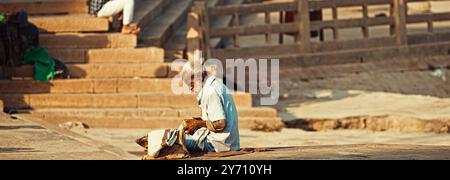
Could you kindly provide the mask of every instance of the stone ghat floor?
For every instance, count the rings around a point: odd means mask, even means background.
[[[270,148],[265,152],[259,152],[246,154],[237,156],[223,157],[220,159],[225,160],[304,160],[430,160],[428,159],[437,160],[450,160],[450,150],[448,146],[431,146],[409,145],[384,145],[370,144],[366,145],[362,144],[357,145],[317,146],[293,147]],[[208,160],[217,158],[211,157],[198,157],[192,159]]]
[[[37,123],[32,121],[22,119],[12,118],[10,116],[0,113],[0,160],[104,160],[102,159],[114,160],[129,159],[134,157],[112,146],[86,138],[70,131],[59,129],[50,125]]]
[[[277,160],[282,159],[450,159],[450,134],[418,133],[384,132],[377,132],[358,130],[346,130],[315,132],[310,132],[297,129],[284,129],[280,132],[257,132],[244,129],[240,130],[241,142],[241,147],[264,147],[270,151],[226,157],[197,157],[192,159],[273,159]],[[128,152],[139,156],[143,155],[142,149],[135,144],[134,140],[138,137],[145,135],[150,129],[73,129],[73,131],[87,136],[96,140],[110,144],[120,148]]]
[[[316,132],[309,132],[297,129],[285,129],[280,132],[269,133],[246,130],[241,130],[241,141],[242,147],[265,147],[267,151],[224,157],[213,157],[209,156],[197,157],[191,159],[246,159],[250,160],[263,159],[272,159],[276,160],[287,159],[353,159],[357,160],[372,159],[450,159],[450,134],[418,133],[382,132],[376,132],[357,130],[347,130]],[[0,121],[0,159],[125,159],[138,160],[143,153],[142,149],[133,142],[136,138],[146,134],[150,129],[78,129],[66,130],[31,117],[21,116],[16,120],[2,114]]]

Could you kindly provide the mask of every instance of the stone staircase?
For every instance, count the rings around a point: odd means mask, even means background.
[[[81,121],[93,127],[134,128],[150,128],[177,127],[182,119],[200,115],[194,95],[174,95],[171,90],[171,76],[175,73],[170,68],[169,64],[164,61],[164,49],[157,47],[153,47],[138,45],[139,41],[156,42],[149,45],[158,46],[174,33],[175,24],[184,24],[184,12],[169,18],[162,18],[173,12],[170,8],[186,7],[187,11],[192,0],[157,0],[151,1],[137,0],[136,13],[136,23],[143,27],[144,35],[139,37],[132,35],[126,35],[110,31],[109,22],[105,19],[87,16],[86,0],[24,0],[17,2],[7,0],[0,3],[0,10],[8,10],[27,9],[32,15],[29,19],[41,29],[41,46],[49,49],[51,55],[66,63],[70,71],[71,79],[54,80],[49,83],[43,83],[32,80],[33,70],[31,66],[24,66],[10,69],[1,67],[1,71],[8,71],[15,76],[11,79],[0,79],[0,101],[4,102],[5,109],[16,110],[20,113],[31,113],[53,123],[60,123],[68,121]],[[241,128],[251,128],[263,124],[283,124],[275,109],[264,107],[254,107],[252,103],[252,95],[244,93],[235,93],[233,96],[238,107]],[[162,24],[170,19],[171,25]],[[152,31],[157,29],[162,31]]]
[[[185,0],[181,1],[169,0],[165,1],[174,1],[164,12],[160,14],[154,22],[141,25],[144,27],[144,31],[138,39],[141,46],[155,46],[165,48],[165,56],[166,60],[170,61],[175,59],[182,58],[182,53],[186,46],[187,23],[186,18],[189,11],[194,0]],[[235,5],[244,3],[244,0],[206,0],[207,7],[212,7],[222,5]],[[231,22],[231,17],[218,17],[213,19],[213,27],[225,26]],[[215,47],[219,46],[223,39],[217,38],[210,44]]]

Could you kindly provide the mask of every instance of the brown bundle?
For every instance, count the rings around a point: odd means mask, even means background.
[[[184,144],[184,132],[180,131],[179,131],[177,140],[173,146],[166,146],[162,148],[157,158],[152,157],[147,155],[142,156],[142,160],[153,160],[157,159],[159,160],[170,159],[181,159],[190,157],[189,151],[187,149]],[[136,143],[141,146],[145,148],[146,152],[148,148],[148,136],[144,136],[136,140]]]

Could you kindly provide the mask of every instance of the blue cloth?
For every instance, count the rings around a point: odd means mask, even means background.
[[[185,136],[184,145],[186,146],[187,150],[191,152],[191,151],[196,152],[215,152],[215,150],[211,143],[210,143],[206,140],[202,141],[203,145],[205,145],[201,149],[197,143],[197,140],[192,137],[194,136],[188,135]]]

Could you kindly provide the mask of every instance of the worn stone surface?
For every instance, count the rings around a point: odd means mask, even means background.
[[[89,51],[85,49],[48,49],[49,53],[53,56],[52,57],[56,58],[61,61],[67,64],[80,63],[86,63],[88,58],[87,52]]]
[[[53,108],[49,109],[43,108],[33,109],[30,113],[37,114],[41,114],[57,116],[74,116],[97,117],[102,117],[106,118],[110,117],[123,118],[129,118],[134,117],[138,118],[153,117],[166,117],[178,119],[186,119],[200,116],[200,112],[199,108],[190,107],[188,108],[164,108],[141,108],[137,109],[131,108],[103,108],[99,109],[81,108]],[[238,110],[239,117],[246,118],[246,117],[261,118],[274,118],[278,120],[276,111],[274,109],[264,108],[249,108],[239,107]]]
[[[172,88],[171,86],[172,80],[167,78],[168,79],[119,79],[118,82],[118,92],[124,93],[129,92],[171,92]]]
[[[180,108],[182,107],[187,108],[195,106],[197,104],[195,99],[194,96],[184,95],[176,95],[161,94],[154,96],[144,95],[140,95],[138,105],[139,103],[139,107],[176,107]],[[251,107],[252,105],[252,98],[250,94],[234,94],[233,97],[237,106],[240,107]],[[175,97],[177,98],[172,98]]]
[[[77,63],[81,64],[88,63],[116,63],[120,64],[139,63],[163,63],[164,61],[163,54],[164,56],[164,50],[159,48],[153,47],[148,48],[107,48],[97,49],[75,48],[67,48],[49,49],[49,53],[54,57],[60,60],[65,63],[72,64]]]
[[[30,106],[36,108],[55,108],[68,107],[79,108],[88,107],[92,108],[99,107],[124,107],[137,108],[137,95],[133,94],[122,94],[118,95],[114,94],[33,94],[29,95],[30,99]]]
[[[276,109],[272,108],[260,107],[247,108],[241,107],[237,107],[239,117],[277,117],[277,113]],[[200,108],[191,108],[187,109],[179,109],[180,117],[187,117],[185,118],[194,117],[200,117],[201,115],[201,113]]]
[[[390,116],[359,116],[357,117],[352,117],[332,119],[313,119],[295,120],[287,122],[287,126],[293,128],[299,128],[309,130],[317,131],[321,131],[341,129],[365,129],[375,131],[388,131],[411,132],[443,133],[450,133],[450,119],[437,120],[426,120],[414,118],[410,118]]]
[[[88,8],[86,0],[69,0],[47,1],[23,2],[18,2],[3,0],[0,5],[0,12],[17,12],[21,10],[25,10],[31,14],[51,14],[72,13],[88,13]]]
[[[58,49],[65,48],[63,49],[74,48],[82,48],[86,49],[97,48],[133,48],[137,46],[137,37],[134,35],[129,35],[116,33],[110,34],[88,34],[66,33],[60,34],[40,34],[40,46],[50,49]]]
[[[87,62],[92,63],[128,63],[132,62],[137,63],[164,63],[164,50],[156,47],[152,47],[150,48],[140,48],[132,49],[128,48],[106,49],[100,49],[90,50],[88,53],[88,57]]]
[[[14,95],[0,94],[0,100],[2,100],[4,104],[5,107],[10,108],[29,108],[29,106],[30,100],[28,95]]]
[[[114,93],[118,92],[118,80],[109,80],[101,79],[97,79],[95,80],[94,81],[94,92],[97,93]]]
[[[33,16],[29,18],[29,21],[39,27],[41,31],[46,32],[107,32],[109,29],[109,24],[107,19],[103,18],[99,18],[87,15],[88,14],[74,14],[72,15],[65,15],[43,16]]]
[[[58,125],[60,128],[69,129],[69,130],[74,129],[81,130],[90,128],[89,127],[89,126],[81,122],[66,122]]]
[[[71,64],[67,65],[69,70],[71,78],[131,78],[135,77],[152,78],[158,77],[160,78],[167,77],[169,72],[169,66],[164,63],[146,63],[144,64],[129,64],[125,65],[117,64]],[[14,77],[34,77],[33,67],[31,66],[21,66],[13,69]]]
[[[118,117],[122,118],[131,117],[178,117],[178,111],[170,108],[142,108],[138,109],[130,108],[110,108],[94,109],[86,108],[82,109],[78,108],[77,109],[73,108],[60,108],[62,109],[55,108],[50,109],[36,109],[30,112],[36,114],[56,115],[63,116],[79,116],[102,117]]]
[[[281,119],[277,118],[273,118],[273,120],[271,121],[266,120],[268,119],[256,120],[255,120],[248,125],[251,130],[256,131],[270,132],[277,131],[281,131],[285,126],[285,125]]]
[[[416,95],[405,95],[389,93],[356,91],[318,90],[316,91],[304,92],[304,99],[294,98],[283,100],[277,106],[281,115],[286,122],[288,127],[302,128],[303,129],[317,131],[337,129],[364,129],[376,131],[424,132],[443,133],[449,133],[450,121],[450,101],[446,98],[440,98]]]
[[[46,92],[41,90],[41,92],[46,93],[50,92],[51,93],[91,93],[95,92],[94,89],[95,88],[93,82],[92,84],[92,80],[73,79],[71,80],[56,80],[52,81],[49,83],[43,83],[48,86],[50,87],[45,87],[50,89]],[[27,82],[23,82],[24,85]]]
[[[450,159],[450,151],[447,146],[428,146],[406,145],[370,145],[353,145],[331,146],[320,146],[296,147],[268,148],[266,152],[258,152],[241,155],[219,158],[225,160],[428,160],[432,159],[435,160],[446,160]],[[217,158],[199,157],[193,159],[205,160],[209,159],[211,160]]]
[[[317,132],[313,132],[296,129],[286,128],[279,132],[257,132],[246,129],[240,129],[241,143],[241,148],[255,147],[264,148],[269,151],[235,156],[225,158],[221,157],[200,157],[200,159],[208,159],[212,160],[219,159],[259,159],[263,160],[268,159],[272,159],[276,160],[281,159],[448,159],[449,134],[412,133],[390,132],[377,132],[357,130],[344,130]],[[126,151],[140,156],[145,155],[141,147],[135,144],[134,140],[145,135],[152,129],[126,129],[92,128],[85,131],[79,131],[79,133],[94,139],[113,144]]]
[[[1,131],[0,136],[0,159],[5,160],[29,160],[33,159],[40,160],[58,160],[107,159],[116,160],[133,158],[133,156],[119,149],[98,141],[93,140],[72,132],[55,127],[51,130],[46,126],[27,120],[19,118],[12,118],[4,114],[0,114],[0,127]]]
[[[195,96],[189,95],[176,95],[164,93],[120,93],[118,94],[114,93],[92,94],[78,94],[73,94],[1,94],[0,99],[4,100],[9,106],[19,108],[27,107],[38,108],[90,108],[94,107],[101,108],[138,108],[136,107],[144,108],[148,107],[157,108],[191,108],[196,106]],[[237,106],[243,108],[253,107],[252,106],[251,94],[235,94],[233,96]]]
[[[160,79],[156,78],[142,79],[113,79],[64,79],[54,80],[48,83],[45,83],[32,80],[0,80],[0,93],[75,93],[141,93],[158,92],[162,93],[167,92],[171,92],[171,79]]]
[[[55,124],[63,123],[69,121],[77,121],[82,122],[94,128],[178,128],[184,118],[176,117],[177,116],[172,117],[156,116],[152,117],[146,116],[122,117],[122,115],[116,117],[112,116],[88,116],[84,115],[70,116],[66,116],[53,113],[48,114],[44,113],[33,113],[34,116],[41,118],[48,122]],[[252,129],[258,131],[270,132],[274,131],[278,131],[285,127],[280,117],[269,117],[265,118],[261,117],[239,117],[239,127],[245,129]]]
[[[125,65],[117,64],[76,64],[68,66],[70,71],[71,77],[76,78],[122,78],[145,77],[152,78],[157,77],[167,77],[168,73],[168,65],[160,63],[162,64],[152,63],[154,64],[129,64]]]

